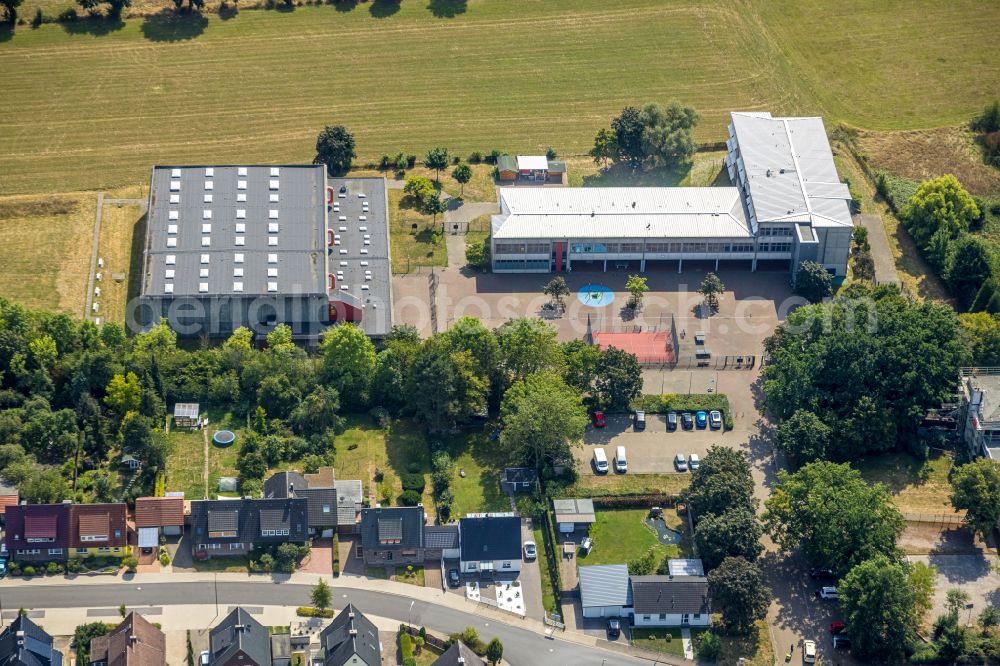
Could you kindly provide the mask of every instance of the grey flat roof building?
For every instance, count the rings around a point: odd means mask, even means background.
[[[193,336],[226,336],[241,325],[262,334],[280,323],[287,323],[298,337],[317,337],[328,324],[351,320],[372,336],[385,335],[391,326],[391,297],[386,190],[382,178],[327,179],[324,165],[206,165],[198,166],[157,166],[152,169],[144,253],[140,309],[136,324],[143,329],[165,318],[178,334]]]

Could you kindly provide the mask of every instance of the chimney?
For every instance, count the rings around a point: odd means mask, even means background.
[[[134,645],[138,643],[139,641],[139,637],[133,634],[129,636],[129,643],[130,645]]]
[[[294,496],[294,485],[293,483],[289,483],[288,492],[290,496]]]
[[[353,628],[352,627],[349,631],[349,635],[354,636],[356,636],[358,632],[357,633],[357,629]]]

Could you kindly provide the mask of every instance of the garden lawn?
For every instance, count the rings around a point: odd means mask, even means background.
[[[645,509],[603,510],[599,509],[596,513],[596,522],[589,531],[594,545],[587,556],[581,554],[578,558],[578,565],[625,564],[644,555],[651,547],[657,552],[658,564],[668,553],[668,549],[659,543],[656,534],[642,522],[649,513]]]
[[[678,495],[690,484],[690,474],[671,473],[659,474],[630,474],[624,475],[613,474],[603,475],[584,474],[579,476],[576,484],[567,490],[565,494],[570,497],[593,497],[615,495],[642,494],[663,494]]]
[[[634,646],[639,648],[676,656],[683,658],[684,654],[682,637],[680,628],[631,628],[631,635]],[[703,629],[691,629],[692,642],[697,635],[709,630]],[[671,640],[666,640],[668,635]]]
[[[184,491],[186,499],[203,499],[205,495],[204,472],[204,444],[202,431],[183,428],[177,428],[172,425],[171,431],[167,436],[173,447],[166,462],[166,491]],[[227,476],[237,476],[236,463],[244,430],[242,422],[230,413],[219,413],[211,411],[206,413],[209,419],[209,425],[207,430],[209,467],[208,488],[208,498],[215,498],[218,493],[219,478]],[[229,429],[236,433],[236,441],[228,447],[219,447],[211,439],[216,430]],[[225,495],[238,495],[234,492]]]
[[[545,548],[544,536],[540,527],[535,527],[533,531],[536,547],[538,564],[540,571],[543,608],[549,614],[561,612],[557,606],[553,589],[552,579],[549,573],[548,557]]]
[[[392,273],[408,273],[421,266],[447,266],[447,250],[444,237],[440,232],[443,216],[438,214],[436,225],[431,216],[419,212],[401,190],[389,190],[389,218]]]
[[[503,466],[502,457],[495,441],[490,443],[488,433],[480,432],[469,435],[462,435],[448,441],[449,448],[454,464],[453,474],[450,488],[454,496],[452,512],[453,517],[460,518],[471,512],[499,512],[510,511],[509,497],[501,492],[500,483]],[[462,469],[465,474],[464,478],[459,474]]]
[[[515,154],[539,154],[552,145],[563,157],[586,154],[596,132],[627,104],[678,100],[699,110],[698,141],[724,141],[730,110],[770,110],[777,113],[822,115],[829,129],[841,120],[866,129],[912,129],[964,123],[997,92],[983,83],[1000,79],[994,27],[1000,20],[1000,3],[971,0],[929,0],[919,3],[807,0],[676,0],[575,0],[572,4],[516,0],[436,1],[432,2],[364,3],[293,7],[286,11],[248,11],[127,18],[119,24],[85,21],[0,33],[0,90],[5,91],[0,129],[0,194],[93,190],[146,182],[151,164],[300,163],[313,159],[316,134],[324,124],[342,123],[355,133],[359,163],[375,163],[382,154],[402,151],[422,157],[430,147],[441,144],[462,155],[499,149]],[[39,5],[52,15],[71,3],[64,0],[28,0],[18,10],[29,21]],[[518,48],[482,48],[498,37]]]
[[[373,498],[373,503],[381,500],[381,490],[386,487],[390,493],[389,504],[396,505],[402,490],[400,475],[407,472],[410,463],[416,463],[425,477],[426,483],[422,499],[426,512],[433,517],[434,513],[429,474],[430,466],[427,444],[421,429],[411,421],[401,420],[393,422],[388,431],[376,425],[366,416],[348,416],[345,431],[336,438],[335,466],[338,479],[360,479],[366,496]],[[377,472],[382,472],[382,481],[376,481]]]

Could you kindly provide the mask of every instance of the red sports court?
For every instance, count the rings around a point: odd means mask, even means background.
[[[601,347],[614,347],[635,355],[640,364],[671,364],[676,362],[676,352],[673,347],[670,334],[667,330],[658,332],[593,332],[593,343]]]

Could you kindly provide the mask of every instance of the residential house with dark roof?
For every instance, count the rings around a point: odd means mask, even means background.
[[[0,666],[62,666],[63,656],[53,645],[53,638],[44,631],[27,616],[19,614],[0,634]]]
[[[460,548],[459,529],[457,524],[449,525],[429,525],[424,528],[425,555],[427,560],[452,559],[458,559],[461,553]]]
[[[327,467],[313,475],[304,475],[294,471],[279,471],[266,480],[263,485],[264,498],[271,499],[302,498],[307,502],[309,528],[323,536],[331,536],[337,525],[337,494],[334,484],[333,468]]]
[[[381,666],[381,645],[377,627],[369,620],[352,604],[348,604],[320,634],[320,641],[323,666],[344,666],[348,665]]]
[[[7,507],[7,526],[4,541],[7,545],[7,550],[15,562],[27,563],[50,562],[64,562],[69,558],[70,538],[70,519],[69,512],[70,504],[18,504]]]
[[[147,497],[137,498],[135,502],[135,524],[138,535],[138,546],[142,548],[158,548],[160,535],[171,536],[180,536],[183,532],[185,516],[184,501],[183,497],[177,496]]]
[[[361,554],[366,564],[378,566],[392,565],[422,564],[425,559],[424,527],[425,515],[423,507],[409,507],[370,508],[361,510],[360,532],[361,536],[360,543]]]
[[[166,662],[165,634],[141,615],[133,611],[129,613],[119,625],[108,634],[93,638],[90,643],[89,662],[90,666],[165,666]]]
[[[707,578],[696,576],[675,576],[656,575],[652,576],[631,576],[631,582],[633,603],[632,624],[637,627],[669,627],[686,626],[707,627],[710,623],[710,608]]]
[[[271,644],[268,630],[241,607],[237,607],[209,632],[209,666],[271,666]]]
[[[485,666],[486,662],[461,641],[456,640],[441,656],[432,663],[432,666]]]
[[[192,554],[200,560],[221,556],[240,556],[248,554],[255,545],[305,542],[309,538],[307,500],[302,498],[274,499],[207,500],[191,502],[191,512],[189,520]]]
[[[521,525],[519,516],[511,514],[483,514],[467,516],[459,521],[460,543],[460,568],[463,573],[478,573],[482,575],[506,575],[511,574],[516,578],[521,568]]]
[[[18,504],[19,500],[19,492],[16,486],[7,484],[0,482],[0,521],[4,521],[7,507]]]
[[[336,480],[335,485],[337,496],[337,530],[339,534],[346,535],[355,534],[358,528],[358,521],[363,505],[363,488],[360,480]]]
[[[116,556],[124,556],[127,551],[128,541],[127,508],[124,503],[106,504],[70,504],[70,529],[69,544],[71,557],[80,557],[89,555]]]
[[[505,468],[501,484],[501,488],[503,492],[510,493],[531,492],[538,480],[538,476],[537,472],[534,468],[518,467]]]

